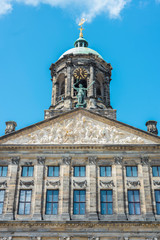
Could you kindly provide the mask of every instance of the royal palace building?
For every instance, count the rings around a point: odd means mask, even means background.
[[[110,84],[112,67],[95,51],[88,47],[88,43],[83,37],[81,24],[80,36],[75,42],[73,48],[65,52],[50,68],[52,80],[52,88],[51,107],[44,112],[44,120],[16,131],[16,122],[12,121],[6,122],[5,135],[0,137],[0,240],[156,240],[160,239],[160,139],[155,121],[147,121],[146,126],[146,132],[118,121],[116,117],[116,110],[112,108],[110,100]]]

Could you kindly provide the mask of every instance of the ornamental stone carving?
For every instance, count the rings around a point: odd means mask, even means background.
[[[11,161],[12,159],[12,164],[17,165],[19,164],[20,158],[21,157],[12,157]]]
[[[47,179],[46,185],[48,186],[52,185],[50,186],[57,187],[61,185],[60,180],[58,181],[52,182],[54,181],[48,181]]]
[[[160,186],[160,181],[157,181],[153,180],[153,185],[156,186]]]
[[[70,165],[71,163],[71,157],[62,157],[63,163],[66,165]]]
[[[73,186],[75,187],[79,186],[78,187],[84,188],[82,187],[87,187],[87,180],[79,182],[80,181],[77,181],[73,180]]]
[[[31,133],[16,137],[15,139],[10,139],[3,144],[145,144],[154,143],[153,141],[140,137],[135,134],[126,131],[118,128],[115,126],[110,125],[94,119],[90,117],[86,116],[82,113],[78,113],[78,114],[71,117],[67,119],[60,121],[54,122],[48,126],[42,128],[37,130],[34,129]]]
[[[30,181],[24,181],[20,180],[20,186],[31,187],[29,186],[34,186],[34,180]]]
[[[115,164],[120,165],[121,165],[123,161],[123,157],[115,157]]]
[[[91,165],[96,165],[97,159],[97,157],[95,156],[89,156],[88,158],[90,166]]]
[[[71,240],[71,238],[69,237],[60,237],[59,240]]]
[[[108,181],[101,181],[101,179],[99,185],[102,187],[115,187],[115,185],[113,181],[114,180]]]
[[[128,181],[127,179],[127,185],[129,186],[138,187],[136,186],[141,186],[141,184],[139,180],[137,181]]]
[[[7,187],[7,181],[3,181],[5,182],[0,182],[0,187]]]
[[[147,157],[141,157],[141,162],[142,166],[147,165],[148,165],[149,161],[149,158]]]
[[[25,165],[28,166],[32,166],[34,164],[31,162],[25,162]]]
[[[37,157],[37,161],[39,165],[44,165],[45,163],[45,157]]]

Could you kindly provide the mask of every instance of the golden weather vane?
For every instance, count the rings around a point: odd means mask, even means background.
[[[78,25],[82,27],[80,29],[79,27],[80,33],[79,37],[82,37],[83,39],[83,32],[82,31],[84,30],[82,26],[83,26],[83,24],[88,20],[84,18],[83,17]]]

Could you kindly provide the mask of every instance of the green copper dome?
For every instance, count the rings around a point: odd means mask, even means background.
[[[74,44],[74,48],[68,50],[64,53],[61,55],[59,59],[63,58],[66,55],[71,54],[75,55],[80,54],[92,54],[97,56],[102,59],[103,59],[101,55],[99,53],[92,49],[88,48],[88,43],[83,37],[79,37],[75,42]]]

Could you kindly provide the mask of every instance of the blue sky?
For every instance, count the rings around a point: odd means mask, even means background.
[[[51,90],[52,86],[49,68],[52,63],[56,62],[62,53],[72,47],[79,34],[77,22],[82,16],[87,17],[88,21],[85,25],[84,37],[88,40],[89,46],[100,53],[107,62],[111,63],[113,68],[111,86],[111,104],[114,109],[117,109],[117,120],[118,120],[141,129],[146,130],[145,122],[152,119],[158,122],[159,133],[160,131],[160,26],[160,1],[156,0],[83,0],[81,1],[73,0],[0,0],[0,135],[3,135],[5,130],[5,121],[12,120],[17,122],[17,129],[33,124],[44,119],[44,110],[49,108],[51,101]]]

